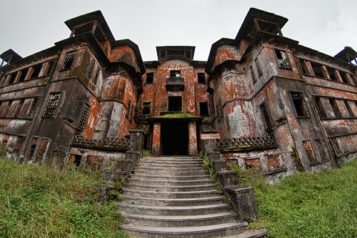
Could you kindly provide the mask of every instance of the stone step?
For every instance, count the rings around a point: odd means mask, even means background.
[[[160,156],[156,157],[150,156],[146,156],[141,159],[144,160],[148,160],[165,161],[192,161],[190,160],[196,161],[200,161],[202,160],[198,157],[184,156]]]
[[[199,168],[203,169],[203,165],[199,164],[185,165],[176,165],[162,164],[158,164],[154,163],[156,164],[138,164],[136,168],[147,169],[168,170],[166,169],[182,169],[180,170],[189,169],[199,169]]]
[[[215,238],[224,235],[235,234],[241,232],[248,224],[244,222],[233,222],[231,223],[224,223],[213,225],[201,226],[179,227],[155,227],[151,226],[129,225],[125,225],[121,227],[129,233],[132,237],[151,238],[155,237],[156,238],[210,238],[214,237]]]
[[[248,230],[240,233],[240,234],[224,236],[220,236],[219,238],[262,238],[267,236],[267,230],[265,229],[260,229],[258,230]]]
[[[186,170],[168,170],[160,171],[148,169],[135,169],[133,172],[133,174],[150,175],[158,175],[156,174],[165,175],[182,176],[186,176],[203,175],[207,175],[209,174],[208,171],[202,170],[204,169],[194,170],[190,170],[192,169]]]
[[[129,178],[128,183],[138,183],[150,185],[175,185],[179,186],[182,185],[197,185],[209,183],[213,183],[212,180],[207,177],[208,178],[204,178],[192,180],[179,180],[171,179],[171,176],[170,179],[154,178],[150,178],[149,180],[145,178],[138,178],[138,176],[134,176],[134,177]]]
[[[229,222],[235,222],[233,213],[228,212],[224,212],[220,213],[215,213],[203,215],[174,216],[168,216],[146,215],[138,214],[122,213],[122,215],[129,224],[134,224],[146,226],[167,227],[174,227],[191,226],[210,225]]]
[[[155,160],[157,159],[147,160],[144,159],[140,160],[140,163],[145,164],[150,164],[154,163],[161,164],[166,164],[170,165],[172,164],[179,165],[196,164],[202,164],[202,161],[200,160]]]
[[[210,190],[215,189],[215,185],[213,184],[197,185],[193,185],[173,186],[168,186],[148,185],[128,183],[123,187],[126,188],[140,190],[150,191],[155,192],[174,192],[189,191],[206,190]]]
[[[151,205],[160,206],[185,206],[202,205],[206,205],[220,203],[226,202],[222,196],[214,196],[198,198],[183,198],[177,199],[173,198],[167,199],[169,198],[149,198],[141,197],[129,196],[125,194],[121,196],[123,202],[130,204],[144,205],[148,205],[153,206]]]
[[[193,198],[204,197],[215,196],[220,193],[219,191],[215,189],[207,190],[189,191],[179,192],[160,192],[143,190],[135,189],[123,188],[124,194],[129,196],[144,197],[149,198],[147,197],[154,198]]]
[[[161,175],[160,174],[154,175],[147,175],[139,174],[138,174],[131,175],[137,179],[149,180],[154,179],[164,180],[171,181],[190,181],[195,180],[210,179],[209,175],[197,175],[183,176],[179,176]]]
[[[226,212],[230,211],[228,206],[224,203],[220,203],[208,205],[194,206],[164,206],[166,207],[158,206],[152,206],[132,204],[128,204],[123,201],[118,204],[118,206],[122,212],[134,214],[153,215],[166,215],[170,216],[185,215],[199,215],[217,213]]]

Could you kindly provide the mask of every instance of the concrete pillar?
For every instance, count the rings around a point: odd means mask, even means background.
[[[197,155],[198,151],[197,144],[197,135],[196,122],[194,121],[189,123],[189,149],[188,151],[191,156]]]
[[[158,155],[160,154],[161,138],[161,124],[159,123],[155,123],[153,129],[152,149],[152,154],[154,155]]]

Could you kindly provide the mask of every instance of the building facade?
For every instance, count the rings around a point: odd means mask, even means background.
[[[139,129],[145,133],[144,147],[154,155],[197,155],[202,151],[209,153],[219,151],[221,157],[238,164],[243,167],[256,169],[269,176],[289,173],[298,170],[314,171],[324,167],[336,166],[341,160],[355,156],[357,152],[357,81],[356,52],[348,46],[333,57],[303,46],[297,41],[283,36],[282,29],[288,19],[277,15],[252,8],[248,13],[235,39],[221,39],[213,44],[207,61],[194,61],[194,46],[157,46],[158,60],[143,62],[138,46],[130,40],[115,40],[101,12],[97,11],[71,19],[65,22],[71,31],[70,37],[56,43],[53,47],[23,58],[11,49],[0,55],[3,60],[0,70],[0,142],[16,160],[50,163],[54,158],[63,164],[72,163],[76,164],[87,163],[97,168],[101,166],[106,157],[114,157],[128,150],[127,138],[130,130]]]

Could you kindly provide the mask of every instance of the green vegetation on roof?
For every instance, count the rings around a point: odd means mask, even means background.
[[[171,113],[163,115],[162,115],[159,117],[156,118],[174,119],[178,119],[191,118],[200,118],[198,117],[193,115],[193,114],[186,112],[178,112],[176,113]]]

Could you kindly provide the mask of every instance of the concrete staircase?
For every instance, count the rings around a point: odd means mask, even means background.
[[[168,238],[173,237],[219,237],[244,238],[263,237],[266,232],[265,230],[249,231],[246,229],[247,223],[236,220],[235,215],[231,209],[225,202],[224,197],[216,187],[214,183],[198,158],[192,157],[144,157],[139,163],[129,181],[123,188],[122,200],[118,205],[121,213],[124,219],[124,225],[121,227],[128,233],[130,237],[153,237],[157,238],[162,237]]]

